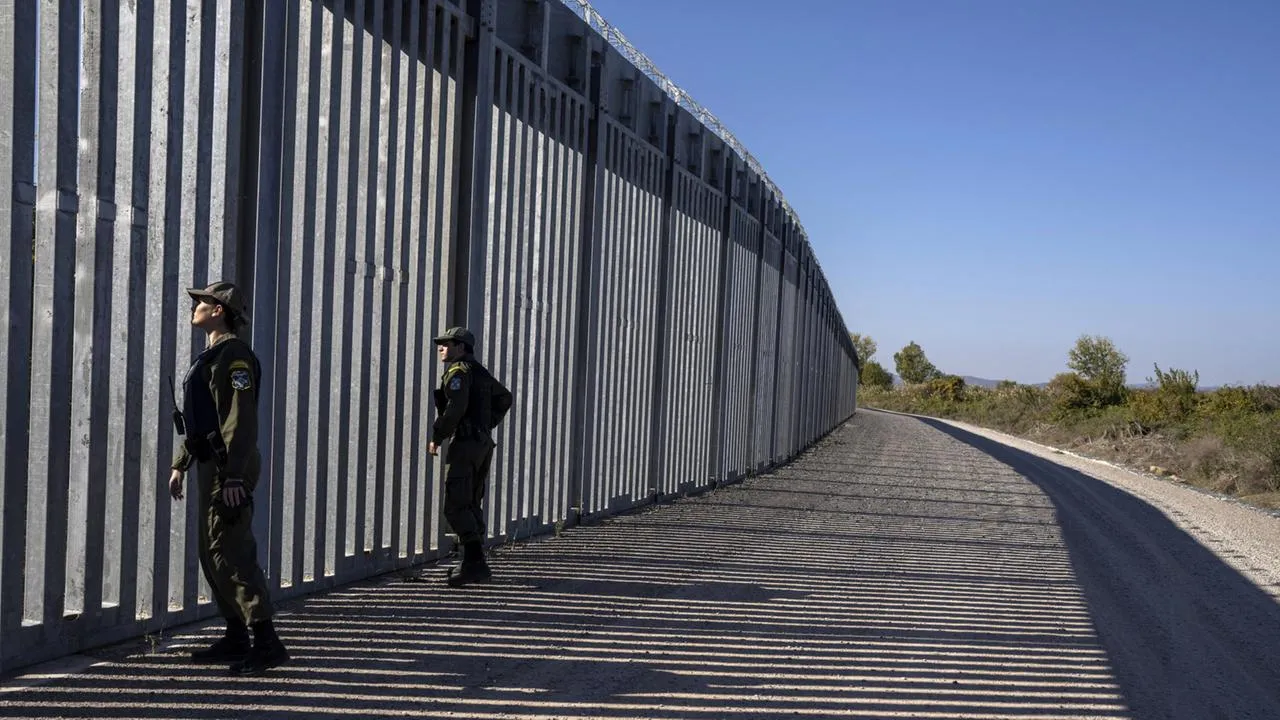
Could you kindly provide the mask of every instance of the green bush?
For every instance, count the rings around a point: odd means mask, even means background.
[[[927,396],[950,402],[960,402],[964,400],[966,395],[966,385],[962,377],[952,375],[947,375],[931,379],[925,383],[924,388]]]
[[[1280,386],[1276,386],[1256,385],[1248,389],[1248,392],[1259,411],[1272,413],[1280,412]]]
[[[1257,412],[1244,415],[1230,416],[1221,416],[1215,429],[1227,445],[1236,449],[1259,456],[1264,463],[1265,484],[1272,491],[1280,491],[1280,413],[1272,412]]]
[[[1056,415],[1063,416],[1076,411],[1087,409],[1094,406],[1094,393],[1092,385],[1077,373],[1073,372],[1067,372],[1056,375],[1049,383],[1047,387],[1047,393]]]
[[[1133,421],[1148,429],[1158,429],[1168,425],[1171,418],[1158,392],[1154,390],[1136,390],[1131,392],[1126,406]]]
[[[884,389],[888,389],[892,387],[893,383],[892,375],[886,370],[877,361],[866,361],[859,376],[859,384],[868,387],[874,387]]]
[[[1190,372],[1172,368],[1168,372],[1163,371],[1155,364],[1156,383],[1157,387],[1155,393],[1158,404],[1166,420],[1180,421],[1191,415],[1197,404],[1197,389],[1199,378],[1198,371]]]
[[[1248,389],[1228,386],[1211,392],[1201,394],[1194,413],[1204,420],[1213,423],[1224,417],[1237,417],[1257,412],[1261,409],[1254,396]]]

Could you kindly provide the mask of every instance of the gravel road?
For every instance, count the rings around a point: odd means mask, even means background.
[[[961,425],[861,410],[855,417],[784,469],[719,490],[494,553],[495,583],[467,591],[385,577],[289,603],[278,622],[296,660],[266,678],[234,681],[182,661],[186,651],[217,636],[214,626],[186,627],[153,649],[139,642],[72,659],[0,685],[0,717],[267,718],[797,718],[813,717],[1062,719],[1101,718],[1280,718],[1280,518],[1186,488]]]

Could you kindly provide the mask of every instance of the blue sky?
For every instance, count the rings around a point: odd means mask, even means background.
[[[675,81],[718,116],[760,160],[801,217],[851,331],[869,333],[880,345],[875,358],[892,370],[892,354],[913,339],[942,371],[1039,383],[1065,370],[1067,352],[1080,334],[1108,335],[1128,356],[1131,383],[1153,375],[1152,364],[1200,371],[1202,385],[1280,383],[1280,0],[814,0],[592,0],[592,4]]]

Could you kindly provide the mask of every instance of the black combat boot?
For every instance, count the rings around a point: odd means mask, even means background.
[[[233,620],[228,619],[224,636],[213,643],[209,647],[194,651],[189,655],[193,663],[203,664],[225,663],[242,660],[249,652],[251,647],[248,629],[244,623],[237,619]]]
[[[288,662],[290,657],[283,643],[276,634],[271,619],[254,623],[254,644],[244,659],[229,666],[230,674],[234,676],[248,676],[259,675],[267,670]]]
[[[470,584],[486,582],[491,579],[492,574],[486,560],[483,547],[481,541],[471,541],[464,544],[461,564],[449,572],[448,585],[452,587],[458,587]]]

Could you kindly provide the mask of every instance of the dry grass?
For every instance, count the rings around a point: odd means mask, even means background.
[[[1132,404],[1065,412],[1048,400],[1045,391],[1023,385],[992,390],[968,387],[963,392],[943,395],[922,385],[885,391],[863,391],[860,401],[865,406],[961,420],[1117,464],[1147,474],[1156,466],[1181,482],[1231,496],[1262,507],[1280,508],[1280,409],[1280,390],[1269,388],[1232,389],[1196,395],[1189,405],[1200,408],[1189,415],[1184,408],[1175,416],[1160,417],[1150,393],[1134,393]]]

